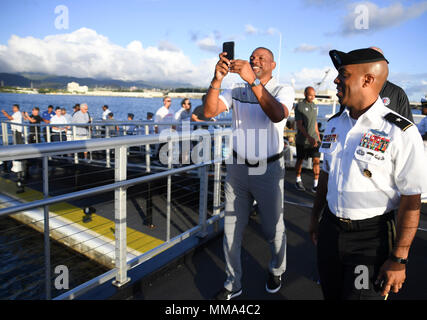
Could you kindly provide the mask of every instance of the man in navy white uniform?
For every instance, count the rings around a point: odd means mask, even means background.
[[[228,60],[225,53],[220,54],[220,59],[215,68],[215,74],[206,97],[204,115],[209,119],[227,110],[232,110],[233,118],[233,164],[227,163],[227,176],[225,186],[224,254],[225,254],[227,278],[222,289],[215,298],[228,300],[242,294],[241,242],[254,200],[258,203],[263,231],[271,249],[272,257],[270,263],[266,286],[266,291],[273,294],[281,288],[281,277],[286,269],[286,237],[283,216],[284,192],[284,178],[285,170],[283,154],[283,133],[287,118],[294,99],[294,92],[291,87],[278,84],[272,74],[276,65],[272,51],[266,48],[257,48],[252,53],[249,60]],[[232,89],[224,90],[220,96],[221,81],[229,72],[239,74],[244,83],[234,84]]]
[[[426,189],[427,174],[421,136],[412,122],[385,107],[379,93],[388,75],[388,62],[380,52],[369,48],[354,50],[348,53],[332,50],[329,54],[339,74],[334,81],[337,87],[339,102],[348,107],[328,120],[320,150],[325,155],[312,214],[310,229],[311,238],[317,246],[320,281],[325,299],[383,299],[388,297],[389,292],[397,293],[401,288],[406,278],[406,266],[410,247],[418,227],[421,203],[420,196]],[[394,210],[398,210],[395,224]]]

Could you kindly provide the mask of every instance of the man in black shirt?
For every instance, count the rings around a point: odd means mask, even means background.
[[[48,121],[46,121],[39,115],[40,111],[38,107],[34,107],[32,110],[32,113],[30,117],[27,112],[24,112],[24,119],[29,121],[32,124],[41,124],[39,123],[44,122],[48,123]],[[29,143],[40,143],[41,141],[40,137],[40,133],[41,129],[40,126],[31,126],[30,128]]]
[[[394,111],[398,113],[412,122],[414,122],[409,102],[408,98],[406,94],[403,89],[396,85],[388,81],[386,81],[379,95],[380,95],[385,106]]]
[[[388,81],[386,81],[382,89],[379,94],[385,106],[394,111],[398,113],[412,122],[414,122],[408,98],[406,94],[402,88]],[[383,54],[383,52],[380,48],[374,47],[369,47],[375,50]]]
[[[202,105],[199,106],[194,109],[191,117],[191,121],[200,122],[210,121],[214,121],[214,118],[209,118],[205,117],[204,112],[204,104],[206,96],[207,95],[203,95],[202,98]],[[208,126],[201,126],[202,129],[208,129]]]

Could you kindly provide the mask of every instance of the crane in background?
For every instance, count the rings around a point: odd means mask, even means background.
[[[321,86],[324,82],[328,74],[331,70],[332,69],[329,69],[325,71],[325,74],[321,81],[316,83],[315,86],[316,93],[318,91]]]

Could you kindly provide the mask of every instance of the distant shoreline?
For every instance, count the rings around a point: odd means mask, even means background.
[[[124,92],[110,91],[101,90],[99,91],[91,91],[84,93],[57,92],[52,92],[40,93],[34,89],[11,89],[9,90],[1,90],[0,93],[32,94],[47,95],[53,95],[76,96],[95,96],[118,97],[148,98],[163,98],[166,94],[172,98],[188,98],[199,99],[206,93],[194,92],[179,92],[181,93],[173,92],[151,91],[142,92],[122,91]]]
[[[142,98],[162,98],[167,95],[172,98],[181,98],[200,99],[206,93],[202,92],[180,92],[154,91],[137,92],[127,91],[122,92],[101,90],[95,91],[91,91],[84,93],[57,92],[52,92],[40,93],[35,89],[25,88],[20,89],[8,89],[4,90],[0,89],[0,93],[32,94],[45,95],[53,95],[76,96],[92,96],[119,97]],[[411,108],[419,108],[421,104],[420,102],[410,102]],[[333,101],[330,102],[332,105]]]

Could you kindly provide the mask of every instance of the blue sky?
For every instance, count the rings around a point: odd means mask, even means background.
[[[236,44],[236,57],[246,59],[257,45],[271,48],[278,59],[280,33],[282,37],[280,68],[280,79],[284,82],[293,82],[297,88],[320,81],[327,69],[333,68],[327,53],[331,48],[345,51],[374,45],[382,48],[390,64],[390,79],[405,88],[412,100],[419,100],[422,94],[427,94],[427,46],[425,33],[427,29],[427,1],[404,0],[400,1],[301,0],[297,1],[259,0],[234,1],[152,0],[100,1],[62,0],[16,1],[2,0],[2,10],[0,14],[0,71],[15,72],[43,72],[77,76],[106,77],[137,80],[171,80],[206,85],[212,76],[219,49],[223,41],[234,40]],[[55,8],[63,4],[68,10],[68,29],[58,29],[55,22],[63,12],[55,14]],[[366,9],[368,25],[366,29],[355,28],[355,22],[361,15],[354,12],[359,5]],[[331,84],[335,70],[331,71],[324,86],[334,88]]]

